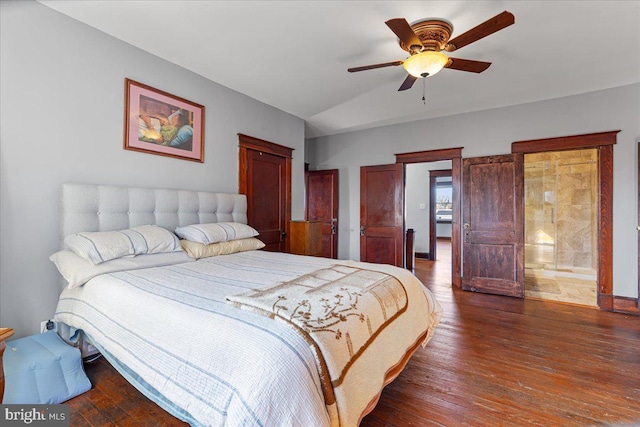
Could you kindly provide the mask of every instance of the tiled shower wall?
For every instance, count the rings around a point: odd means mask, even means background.
[[[527,154],[525,158],[525,244],[555,245],[557,262],[547,256],[542,260],[546,268],[567,270],[575,268],[596,270],[597,264],[597,247],[596,243],[597,221],[597,153],[596,149]],[[538,264],[540,260],[530,258],[526,260]]]
[[[558,287],[549,285],[550,281],[557,282],[561,289],[549,299],[559,300],[571,299],[566,302],[585,303],[579,297],[579,301],[558,295],[567,293],[562,284],[571,283],[571,287],[584,285],[590,287],[579,292],[595,296],[595,278],[597,271],[597,209],[598,203],[597,180],[597,149],[587,149],[529,154],[525,155],[525,274],[529,291],[544,291],[545,286],[537,286],[544,282],[550,290]],[[553,275],[553,271],[564,274]],[[571,273],[577,273],[572,278]]]

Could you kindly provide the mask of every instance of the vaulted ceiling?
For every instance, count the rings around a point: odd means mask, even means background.
[[[308,138],[380,126],[572,95],[640,82],[640,1],[146,1],[117,1],[41,0],[44,4],[115,37],[230,88],[304,119],[307,125],[306,134]],[[445,69],[424,81],[420,80],[409,91],[396,91],[407,75],[402,67],[391,67],[348,74],[347,68],[404,59],[409,55],[399,47],[396,35],[384,24],[388,19],[403,17],[410,23],[429,18],[444,18],[454,25],[452,38],[505,10],[515,14],[515,24],[455,52],[454,57],[492,62],[491,68],[480,74]],[[423,88],[426,93],[426,105],[422,100]]]

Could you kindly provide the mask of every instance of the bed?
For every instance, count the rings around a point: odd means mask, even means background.
[[[442,311],[432,294],[408,271],[390,266],[269,252],[247,247],[194,260],[177,247],[166,253],[122,256],[87,269],[77,268],[66,274],[55,317],[56,321],[82,332],[129,382],[171,414],[195,426],[213,425],[250,426],[356,426],[375,406],[383,388],[400,373],[413,353],[431,338]],[[81,184],[63,184],[61,206],[61,250],[56,261],[58,269],[71,251],[65,236],[157,226],[149,231],[197,228],[197,224],[246,224],[246,200],[244,195]]]

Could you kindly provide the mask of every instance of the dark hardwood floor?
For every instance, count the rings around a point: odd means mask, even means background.
[[[465,292],[451,288],[447,242],[438,242],[438,262],[417,260],[415,273],[436,296],[444,308],[444,315],[433,339],[424,349],[420,348],[397,379],[386,387],[376,408],[361,423],[361,427],[396,426],[623,426],[640,425],[640,317],[614,313],[570,305]],[[92,390],[69,401],[72,426],[163,426],[184,425],[142,395],[130,385],[103,359],[84,366],[93,385]]]

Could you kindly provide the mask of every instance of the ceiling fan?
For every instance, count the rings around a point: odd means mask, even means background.
[[[420,21],[411,25],[403,18],[397,18],[386,21],[386,25],[398,36],[398,42],[401,48],[411,54],[407,59],[359,67],[349,68],[348,72],[356,72],[392,66],[402,65],[409,74],[398,90],[402,91],[411,88],[417,79],[433,75],[445,68],[477,73],[485,71],[491,64],[490,62],[453,58],[449,57],[440,51],[452,52],[485,37],[514,24],[515,20],[514,15],[507,11],[505,11],[449,41],[454,26],[449,22],[441,19],[432,19]]]

